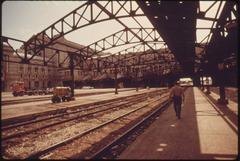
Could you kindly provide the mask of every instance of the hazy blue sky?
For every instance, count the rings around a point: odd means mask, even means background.
[[[5,1],[2,5],[2,35],[5,36],[16,38],[16,39],[27,40],[34,34],[40,32],[65,15],[81,5],[86,1]],[[112,21],[107,21],[86,27],[73,32],[65,36],[69,40],[84,45],[88,45],[90,44],[123,28],[119,23],[114,20],[110,20]],[[207,27],[211,26],[211,21],[207,21],[197,20],[197,27]],[[198,42],[204,38],[210,31],[197,31],[197,40]],[[214,2],[208,1],[204,2],[200,2],[200,10],[206,10],[208,6]],[[214,17],[218,6],[216,4],[206,15],[210,17]],[[145,18],[142,18],[141,21],[145,27],[152,27],[151,23]],[[124,20],[124,24],[125,23],[131,26],[133,20],[129,18]],[[111,51],[114,52],[121,49],[116,49]]]

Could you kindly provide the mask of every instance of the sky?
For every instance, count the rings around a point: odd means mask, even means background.
[[[6,1],[2,3],[2,35],[26,41],[34,34],[42,31],[49,26],[76,8],[85,3],[85,1]],[[65,35],[65,39],[84,45],[88,45],[109,35],[124,28],[118,22],[114,20],[109,20],[111,21],[106,21],[85,27],[78,30]],[[209,30],[197,30],[197,42],[200,42],[209,32]],[[212,21],[197,20],[197,27],[209,27],[212,25]],[[213,2],[211,1],[200,2],[200,10],[203,11],[207,9]],[[219,4],[215,4],[212,9],[208,11],[206,16],[211,17],[215,16],[218,5]],[[149,20],[145,17],[139,19],[144,27],[153,27]],[[129,26],[136,26],[131,18],[127,18],[122,21]],[[119,47],[111,50],[110,52],[115,52],[119,51],[123,49],[123,47]],[[15,44],[15,48],[19,48],[20,44]]]

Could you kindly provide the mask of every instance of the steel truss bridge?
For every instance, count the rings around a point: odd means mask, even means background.
[[[13,38],[1,36],[1,44],[7,44],[11,47],[11,41],[21,42],[24,55],[23,57],[15,49],[15,52],[21,60],[17,63],[35,64],[31,61],[40,54],[43,58],[41,64],[36,65],[50,66],[49,62],[55,57],[64,57],[61,62],[58,58],[58,63],[53,67],[71,70],[72,80],[74,80],[73,69],[78,69],[86,71],[94,70],[99,72],[114,68],[116,77],[118,72],[125,73],[134,72],[137,76],[139,71],[145,73],[149,69],[153,70],[154,67],[162,76],[165,70],[176,71],[176,66],[181,65],[181,75],[190,76],[195,80],[195,84],[199,84],[198,78],[204,75],[208,75],[212,76],[214,81],[218,84],[225,81],[217,81],[223,76],[227,75],[227,70],[235,70],[238,51],[237,48],[238,43],[237,38],[238,16],[239,8],[237,1],[216,1],[204,11],[200,10],[200,1],[162,1],[158,0],[154,1],[88,1],[58,20],[42,31],[30,38],[27,42]],[[114,20],[125,28],[102,39],[81,48],[76,48],[62,44],[58,40],[65,35],[97,23]],[[196,31],[210,29],[210,33],[199,43],[196,42]],[[148,17],[154,28],[145,28],[136,18],[144,16]],[[209,28],[196,28],[197,19],[210,21],[213,25]],[[104,53],[104,51],[117,47],[131,44],[134,45],[121,51],[114,53]],[[139,28],[131,28],[123,22],[123,18],[130,18],[138,24]],[[214,18],[206,16],[212,8],[217,6],[217,11]],[[67,46],[71,50],[62,50],[56,47],[58,44]],[[196,47],[202,48],[201,53],[197,55],[195,51]],[[54,51],[54,55],[47,55],[46,49]],[[172,53],[175,58],[171,59],[168,58]],[[135,52],[135,54],[128,54],[131,52]],[[224,65],[224,69],[219,67]],[[27,55],[30,51],[31,55]],[[3,59],[1,61],[8,61]]]

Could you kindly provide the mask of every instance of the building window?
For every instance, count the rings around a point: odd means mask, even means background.
[[[66,71],[65,74],[67,76],[71,75],[70,74],[70,71]]]
[[[23,70],[23,66],[21,64],[20,66],[19,69],[20,67],[20,72],[24,71]]]
[[[36,81],[34,83],[35,88],[39,88],[39,83],[40,82]]]
[[[38,67],[35,67],[35,72],[38,72]]]

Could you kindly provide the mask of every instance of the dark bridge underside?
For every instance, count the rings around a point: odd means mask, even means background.
[[[196,29],[197,9],[199,6],[199,2],[195,1],[185,2],[180,3],[179,1],[148,1],[150,2],[144,1],[137,1],[137,2],[145,14],[151,22],[155,28],[156,28],[163,39],[167,44],[169,48],[173,53],[179,62],[182,67],[183,71],[186,75],[192,75],[194,72],[195,49],[196,33]]]

